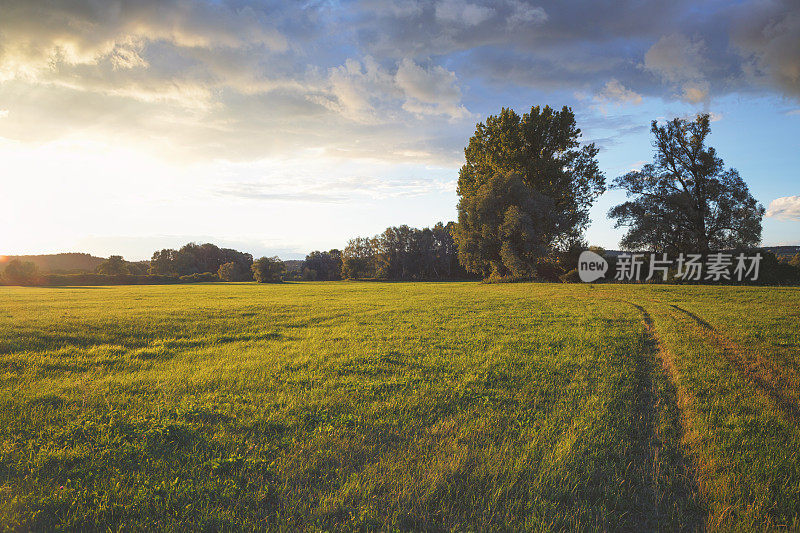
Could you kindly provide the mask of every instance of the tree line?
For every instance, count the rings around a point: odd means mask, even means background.
[[[377,236],[352,238],[343,250],[315,251],[308,254],[299,269],[290,270],[278,257],[254,259],[251,254],[209,244],[189,243],[179,249],[163,249],[153,254],[146,274],[186,281],[246,281],[273,282],[285,279],[326,280],[348,279],[435,280],[478,278],[493,280],[571,280],[579,252],[589,247],[583,235],[589,223],[589,210],[596,199],[608,189],[597,160],[598,149],[593,143],[581,144],[581,131],[570,108],[555,109],[536,106],[522,116],[507,108],[479,123],[465,150],[465,164],[460,168],[458,182],[458,221],[421,229],[405,226],[390,227]],[[654,161],[614,179],[609,188],[626,191],[627,200],[608,211],[616,227],[626,229],[620,244],[624,250],[677,254],[752,249],[760,244],[764,209],[750,194],[747,184],[735,169],[727,168],[713,147],[705,145],[711,128],[709,114],[701,114],[692,119],[677,118],[662,124],[652,121]],[[145,275],[143,266],[112,255],[96,269],[99,276]],[[800,280],[796,257],[775,268],[782,280]],[[34,278],[30,265],[13,264],[6,267],[6,280]]]
[[[404,280],[408,281],[465,279],[475,277],[459,263],[457,249],[454,238],[455,222],[444,224],[440,222],[430,228],[417,229],[405,225],[387,228],[384,232],[371,238],[352,238],[341,253],[340,276],[347,279],[362,279],[366,278],[390,280]],[[314,261],[315,257],[312,253],[305,262]]]

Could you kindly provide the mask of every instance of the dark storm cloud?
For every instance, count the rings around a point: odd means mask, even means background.
[[[493,84],[513,83],[546,90],[564,89],[597,90],[613,79],[636,93],[695,101],[735,91],[777,90],[798,98],[800,91],[800,4],[787,2],[706,3],[649,1],[611,2],[578,1],[525,3],[514,2],[448,1],[449,6],[458,4],[458,12],[484,13],[469,20],[441,17],[442,2],[416,2],[398,11],[391,2],[364,1],[359,36],[363,46],[377,56],[448,56],[450,63],[459,65],[457,71]],[[522,22],[514,18],[514,12],[539,10]]]
[[[797,98],[800,94],[800,3],[788,0],[784,2],[763,2],[739,5],[734,11],[731,38],[733,44],[745,60],[744,69],[749,79],[754,82],[776,87],[787,95]]]

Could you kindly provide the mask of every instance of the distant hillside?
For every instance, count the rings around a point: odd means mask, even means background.
[[[94,273],[99,265],[107,259],[86,253],[60,253],[58,254],[26,255],[7,255],[7,261],[0,260],[0,273],[3,271],[7,262],[16,259],[22,261],[34,263],[40,272],[58,274],[83,273]],[[135,274],[146,274],[150,265],[149,261],[126,262],[130,271]],[[298,271],[302,269],[303,260],[284,260],[288,272]]]
[[[95,272],[96,268],[106,259],[85,253],[58,253],[60,254],[36,255],[28,255],[8,256],[9,261],[15,259],[34,263],[41,272],[62,273]]]
[[[764,247],[765,250],[774,253],[778,257],[793,256],[798,253],[800,253],[800,246],[773,246],[771,247]]]

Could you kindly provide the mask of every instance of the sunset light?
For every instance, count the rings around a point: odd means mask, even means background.
[[[800,532],[800,0],[1,0],[0,5],[0,531],[541,532]]]

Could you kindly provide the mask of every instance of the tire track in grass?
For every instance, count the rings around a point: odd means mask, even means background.
[[[617,300],[632,306],[640,313],[644,327],[646,349],[642,352],[634,354],[636,366],[636,406],[639,416],[636,422],[638,436],[637,445],[642,453],[643,467],[650,479],[656,521],[660,524],[665,516],[673,521],[668,530],[699,531],[706,528],[708,513],[699,489],[697,466],[686,454],[687,435],[690,422],[685,411],[690,404],[689,398],[678,385],[677,372],[670,355],[656,330],[650,313],[643,306],[624,300]]]
[[[726,359],[730,362],[734,369],[755,385],[760,391],[768,396],[777,406],[785,417],[794,422],[800,421],[800,402],[791,384],[796,384],[796,376],[787,376],[779,369],[762,358],[749,352],[733,341],[722,335],[707,321],[695,314],[674,304],[669,304],[672,309],[689,321],[692,326],[702,334],[704,338],[711,340]]]
[[[637,415],[633,423],[636,461],[631,473],[645,478],[650,505],[641,512],[641,531],[704,531],[709,523],[708,507],[701,486],[697,462],[689,452],[692,440],[697,434],[693,427],[689,413],[692,403],[691,398],[679,384],[678,375],[672,356],[655,328],[651,315],[644,307],[623,299],[600,296],[603,300],[618,302],[635,308],[640,314],[644,328],[644,348],[632,354],[635,366],[634,383],[634,404]]]

